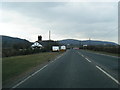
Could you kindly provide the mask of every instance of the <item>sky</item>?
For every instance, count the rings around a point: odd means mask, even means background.
[[[49,39],[48,33],[49,35],[49,29],[51,32],[51,39],[54,40],[73,39],[84,40],[88,40],[89,38],[92,40],[110,41],[118,43],[118,3],[116,2],[2,2],[0,6],[0,14],[2,18],[0,18],[0,35],[5,35],[14,37],[18,37],[24,39],[26,39],[32,42],[36,41],[38,35],[42,35],[44,41]]]

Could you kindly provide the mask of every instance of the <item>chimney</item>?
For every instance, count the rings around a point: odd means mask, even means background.
[[[42,41],[42,36],[40,34],[38,37],[38,41]]]

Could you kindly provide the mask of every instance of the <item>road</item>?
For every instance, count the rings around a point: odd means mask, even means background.
[[[48,64],[31,75],[24,79],[24,80],[13,86],[13,88],[118,88],[119,83],[120,84],[118,81],[118,59],[119,58],[110,56],[102,55],[98,54],[87,51],[81,50],[74,50],[72,49],[67,51],[53,61],[52,61]]]

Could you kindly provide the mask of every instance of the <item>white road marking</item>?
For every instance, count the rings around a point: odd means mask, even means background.
[[[26,78],[11,88],[16,88],[17,87],[23,83],[30,78],[39,72],[46,67],[47,67],[48,64],[42,67],[42,68],[35,72],[31,75]]]
[[[110,78],[115,82],[120,85],[120,82],[113,77],[102,69],[98,66],[96,65],[97,68]],[[108,55],[96,53],[97,54],[107,56],[111,56],[109,55]],[[91,62],[88,58],[84,58],[89,62]],[[83,58],[85,56],[83,55],[78,52]],[[112,56],[110,57],[114,57],[116,56]]]
[[[59,56],[54,60],[56,60],[63,56],[65,54],[63,54]]]
[[[55,61],[51,61],[51,63],[53,62]]]
[[[83,57],[84,57],[84,55],[80,55]]]
[[[88,58],[84,58],[89,62],[91,62]]]
[[[78,52],[78,54],[79,54],[87,60],[88,62],[92,62],[87,58],[85,58],[86,57],[82,54]]]
[[[81,55],[81,53],[79,51],[78,53]]]
[[[118,84],[120,85],[120,82],[113,77],[102,69],[98,66],[96,66],[97,68],[105,74],[114,81]]]
[[[11,88],[15,88],[19,86],[30,78],[35,75],[46,67],[48,66],[48,64],[44,66],[43,67],[32,74],[20,82]],[[59,56],[53,61],[50,62],[53,62],[63,56],[65,53]]]
[[[83,57],[85,56],[79,52],[77,53]]]

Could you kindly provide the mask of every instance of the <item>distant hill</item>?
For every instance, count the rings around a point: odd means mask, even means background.
[[[77,45],[81,42],[79,40],[71,39],[67,39],[58,41],[60,44],[66,44],[64,45],[71,44]]]
[[[5,48],[10,48],[15,46],[24,47],[30,47],[32,43],[32,42],[27,41],[29,40],[17,38],[15,37],[13,37],[1,35],[0,36],[2,36],[2,47]],[[77,44],[77,46],[80,45],[117,45],[117,44],[113,42],[103,41],[88,40],[82,40],[84,41],[72,39],[63,39],[65,40],[61,40],[57,41],[58,43],[66,45],[68,44],[76,46]],[[44,41],[42,42],[43,46],[44,44],[48,44],[44,42],[46,41]]]
[[[59,43],[61,44],[68,45],[66,44],[77,45],[81,45],[79,44],[84,45],[118,45],[116,43],[112,42],[105,41],[101,41],[89,40],[83,40],[83,41],[72,39],[66,39],[64,40],[60,40]]]
[[[16,45],[21,46],[19,45],[26,46],[30,46],[31,44],[32,43],[27,40],[14,37],[7,36],[1,35],[0,36],[2,36],[2,47],[5,48],[11,48]]]

